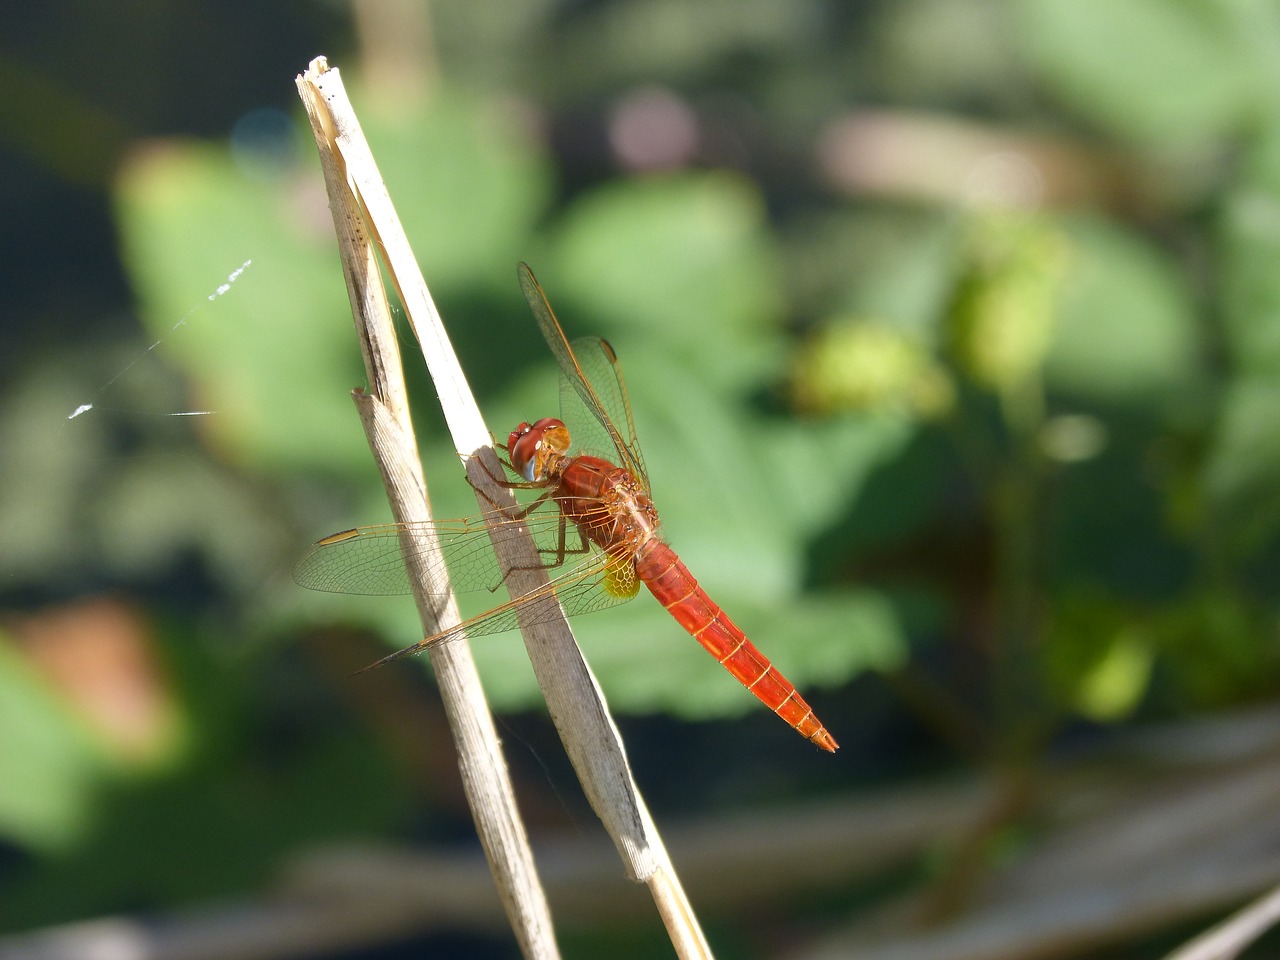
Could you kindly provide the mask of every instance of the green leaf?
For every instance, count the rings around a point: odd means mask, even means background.
[[[748,181],[727,173],[713,173],[610,184],[582,198],[567,213],[553,245],[553,265],[544,284],[552,301],[573,304],[576,315],[595,318],[593,326],[622,350],[633,339],[658,340],[675,356],[710,358],[700,369],[701,376],[721,380],[741,379],[748,370],[758,370],[768,362],[775,332],[770,328],[782,311],[779,279],[765,226],[762,198]]]
[[[514,263],[527,257],[527,237],[550,198],[552,185],[548,159],[517,132],[509,116],[495,104],[447,94],[437,97],[429,112],[389,117],[370,111],[376,118],[365,123],[366,134],[419,263],[436,293],[480,280],[514,290]]]
[[[1072,246],[1061,311],[1045,367],[1049,387],[1094,400],[1163,404],[1182,397],[1202,379],[1198,364],[1200,336],[1186,283],[1179,268],[1155,248],[1132,233],[1100,221],[1083,220],[1070,225]]]
[[[1246,555],[1271,540],[1280,526],[1280,433],[1276,428],[1277,412],[1280,408],[1280,382],[1271,378],[1254,377],[1235,382],[1223,398],[1221,419],[1206,460],[1205,491],[1219,533],[1234,550]]]
[[[223,448],[248,461],[272,468],[369,469],[349,390],[365,381],[322,187],[314,163],[278,172],[270,181],[245,172],[229,146],[187,143],[138,157],[125,170],[117,194],[126,259],[154,336],[164,340],[158,349],[177,358],[193,377],[200,407],[216,411],[201,422]],[[466,285],[511,287],[512,267],[549,189],[543,160],[505,131],[497,115],[442,95],[433,113],[368,124],[382,170],[435,293]],[[224,295],[204,300],[231,272],[250,259],[252,263]]]
[[[1045,679],[1058,702],[1067,709],[1100,722],[1120,720],[1137,708],[1148,688],[1156,645],[1151,627],[1119,599],[1096,586],[1075,586],[1054,599],[1054,611],[1044,654]]]
[[[1154,625],[1165,674],[1174,685],[1184,702],[1211,709],[1251,699],[1260,701],[1271,698],[1280,661],[1280,650],[1274,641],[1274,614],[1230,586],[1193,590],[1160,611]]]
[[[105,757],[95,748],[84,726],[37,676],[4,637],[0,635],[0,772],[0,834],[19,845],[49,850],[69,847],[92,826],[93,804],[108,767]]]
[[[955,403],[955,388],[949,375],[919,338],[906,336],[887,325],[850,316],[831,319],[813,333],[792,358],[789,391],[794,407],[807,414],[891,411],[928,420],[950,413]]]
[[[1172,141],[1191,144],[1235,130],[1251,111],[1264,66],[1252,58],[1253,47],[1232,20],[1232,5],[1203,0],[1021,0],[1017,7],[1022,50],[1054,92],[1119,139]]]
[[[177,359],[191,374],[199,408],[215,411],[200,423],[222,447],[249,461],[272,467],[332,464],[334,450],[360,443],[347,390],[362,382],[358,354],[353,348],[347,298],[331,237],[322,194],[314,194],[317,173],[310,167],[288,182],[268,183],[244,174],[227,147],[187,143],[135,158],[123,173],[117,194],[124,257],[143,302],[143,312],[155,338],[163,338],[157,349]],[[224,295],[205,301],[231,272],[253,261]]]
[[[1224,197],[1218,231],[1221,253],[1223,334],[1234,366],[1249,374],[1280,374],[1280,271],[1275,268],[1280,259],[1280,121],[1272,119],[1252,145],[1241,180]]]
[[[1027,383],[1039,374],[1056,324],[1056,304],[1065,270],[1065,240],[1059,228],[1048,219],[992,213],[973,219],[962,255],[963,266],[949,315],[948,329],[951,351],[960,366],[974,382],[1008,398],[1016,398]]]

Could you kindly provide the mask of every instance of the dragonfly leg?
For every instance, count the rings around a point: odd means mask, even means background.
[[[567,533],[568,525],[565,517],[562,513],[559,519],[557,544],[555,548],[539,548],[539,554],[552,554],[556,557],[554,561],[546,566],[556,568],[563,565],[566,555],[580,555],[589,552],[590,545],[582,531],[576,524],[573,529],[578,539],[578,545],[570,548],[567,543]]]
[[[510,520],[519,521],[526,519],[533,511],[544,505],[555,492],[556,488],[552,487],[547,489],[534,500],[530,502],[522,508],[513,509],[498,503],[482,491],[477,488],[476,493],[485,499],[493,510],[502,514]],[[540,484],[536,486],[544,486]]]
[[[490,508],[503,513],[511,519],[522,520],[533,510],[540,506],[557,488],[546,481],[535,482],[515,481],[494,475],[483,460],[477,460],[480,466],[494,484],[505,489],[533,489],[546,488],[543,494],[520,510],[512,510],[499,503],[473,484],[473,489],[488,502]]]
[[[510,480],[504,475],[496,475],[492,472],[483,459],[476,459],[480,466],[494,484],[506,489],[532,489],[547,486],[547,481],[536,481]],[[507,459],[499,456],[499,463],[513,474],[517,472]],[[503,446],[499,449],[506,450]]]
[[[552,555],[554,559],[537,567],[515,566],[509,570],[555,569],[563,565],[567,556],[584,554],[590,551],[590,545],[582,531],[575,525],[573,529],[579,539],[576,546],[570,547],[567,542],[567,531],[568,525],[565,517],[562,513],[559,519],[557,543],[555,547],[545,548],[539,547],[537,552],[541,555]],[[545,498],[546,494],[538,500],[540,501]]]
[[[514,520],[522,520],[526,518],[535,510],[542,506],[558,490],[558,485],[546,490],[535,499],[519,510],[511,514]],[[560,518],[560,539],[562,543],[564,539],[565,517],[561,513]]]

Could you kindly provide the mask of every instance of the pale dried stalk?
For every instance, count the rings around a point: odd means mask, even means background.
[[[527,649],[549,711],[590,802],[617,847],[629,876],[648,885],[680,958],[704,958],[712,955],[632,776],[621,741],[598,685],[562,616],[558,620],[522,625]],[[457,450],[466,460],[468,476],[483,507],[515,504],[510,492],[492,481],[503,473],[491,445],[491,438],[468,387],[338,74],[319,58],[298,81],[324,152],[331,149],[340,186],[377,242],[423,352]],[[546,580],[535,546],[526,534],[516,533],[508,526],[493,534],[494,549],[507,573],[506,583],[514,596],[535,589]],[[424,599],[418,599],[425,616],[431,607]],[[462,767],[468,767],[468,755],[463,752]],[[335,207],[335,223],[343,230]]]
[[[1261,936],[1280,923],[1280,887],[1276,887],[1218,925],[1202,934],[1169,955],[1165,960],[1233,960]]]
[[[380,275],[376,250],[365,228],[361,209],[349,186],[344,163],[335,148],[336,129],[315,82],[315,66],[296,82],[311,122],[318,146],[350,299],[372,393],[356,392],[355,399],[397,522],[430,520],[425,483],[410,420],[397,341]],[[535,869],[532,854],[469,646],[464,641],[432,647],[429,652],[459,756],[463,786],[503,905],[524,957],[552,960],[559,957],[549,908]],[[412,532],[401,534],[411,565],[411,579],[424,630],[429,634],[460,621],[454,602],[441,605],[432,599],[448,595],[447,584],[427,585],[425,559],[436,553],[437,545]]]

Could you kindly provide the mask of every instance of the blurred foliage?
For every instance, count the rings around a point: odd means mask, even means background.
[[[983,734],[982,759],[1032,761],[1064,730],[1275,698],[1280,671],[1275,584],[1280,568],[1280,126],[1280,14],[1271,0],[1013,0],[684,4],[661,0],[564,4],[432,4],[433,53],[412,89],[379,82],[377,42],[340,66],[429,283],[494,432],[555,411],[556,373],[518,294],[514,263],[531,263],[569,333],[607,336],[621,357],[666,533],[701,581],[795,682],[813,692],[833,733],[929,720],[865,716],[857,695],[877,672],[921,675]],[[14,286],[30,333],[13,331],[0,414],[0,564],[10,616],[0,648],[0,770],[0,829],[20,867],[0,893],[4,926],[207,895],[258,880],[284,852],[309,839],[404,829],[412,804],[450,805],[402,773],[403,753],[371,706],[351,703],[332,625],[363,623],[390,644],[409,643],[419,630],[412,602],[300,595],[286,571],[311,538],[388,515],[347,393],[363,379],[317,164],[289,79],[307,60],[275,64],[279,89],[236,91],[216,123],[150,125],[126,111],[143,94],[69,92],[12,51],[9,74],[51,93],[9,125],[22,160],[55,179],[92,165],[38,131],[70,132],[99,101],[122,114],[99,162],[115,164],[127,131],[207,134],[140,138],[101,179],[144,335],[129,334],[125,302],[94,308],[96,274],[71,259]],[[104,738],[71,685],[29,640],[43,611],[96,594],[133,599],[147,614],[112,650],[151,650],[172,729],[143,761]],[[576,625],[611,703],[625,711],[705,719],[758,714],[758,707],[647,598]],[[803,745],[768,717],[752,738],[663,744],[672,768],[715,798],[713,766],[760,754],[755,796],[799,795]],[[417,371],[411,384],[436,513],[466,516],[476,505],[439,427],[429,382]],[[475,644],[486,685],[500,709],[530,708],[537,694],[519,641],[500,637]],[[150,112],[186,111],[190,86],[138,59]],[[151,828],[214,869],[180,879],[156,845],[128,845]],[[217,864],[217,838],[259,839],[253,862]],[[78,881],[102,857],[128,866],[118,887]],[[851,147],[836,134],[871,103],[880,119]],[[886,758],[852,757],[881,772],[909,768],[898,738]]]
[[[55,849],[71,842],[87,815],[93,780],[101,773],[102,758],[96,755],[88,732],[78,726],[11,647],[0,644],[0,655],[6,663],[0,675],[4,688],[0,695],[0,708],[4,714],[0,727],[0,769],[6,770],[6,788],[0,792],[0,828],[6,836],[22,838],[34,846]]]
[[[1066,246],[1058,233],[1034,221],[988,216],[976,224],[975,234],[959,253],[965,272],[957,278],[955,298],[949,309],[949,334],[957,365],[976,384],[1002,398],[1009,406],[1005,417],[1017,418],[1017,406],[1036,403],[1027,393],[1039,390],[1039,372],[1043,367],[1052,337],[1064,270],[1062,247]]]
[[[808,657],[816,669],[787,668],[798,680],[837,684],[868,664],[889,666],[901,658],[903,641],[891,618],[874,614],[877,598],[850,590],[823,596],[801,591],[805,545],[815,526],[850,499],[872,462],[891,453],[905,435],[900,423],[844,420],[819,430],[780,416],[763,421],[750,415],[750,389],[778,378],[785,347],[775,323],[782,301],[758,193],[747,181],[713,172],[601,188],[582,194],[538,243],[544,285],[578,312],[603,318],[599,329],[623,356],[636,415],[670,534],[704,582],[750,629],[786,609],[791,631],[828,650]],[[353,378],[342,365],[355,352],[340,290],[311,281],[332,259],[332,250],[315,243],[317,234],[287,255],[260,256],[228,292],[217,322],[184,324],[180,356],[211,409],[218,442],[234,460],[280,472],[306,465],[364,480],[363,503],[377,499],[376,474],[356,436],[346,393]],[[501,283],[511,292],[513,269],[498,281],[491,261],[512,265],[519,249],[533,246],[534,197],[545,196],[547,161],[513,138],[496,114],[442,99],[422,117],[399,115],[384,129],[376,117],[366,127],[394,195],[412,198],[400,211],[438,296],[446,299],[454,289]],[[147,264],[136,278],[154,319],[178,312],[195,264],[234,262],[247,236],[270,251],[303,234],[305,190],[319,186],[310,166],[279,171],[287,180],[240,190],[234,151],[174,147],[147,157],[123,179],[120,220],[130,261]],[[687,642],[653,603],[612,622],[580,627],[615,704],[625,709],[668,709],[705,715],[752,706],[732,685],[720,696],[721,670],[713,660],[685,657]],[[518,405],[504,389],[518,363],[479,355],[471,362],[502,391],[489,397],[494,434],[555,409],[555,386],[538,393],[517,387]],[[529,671],[505,669],[512,651],[482,642],[477,653],[496,679],[489,689],[498,708],[531,706],[539,694]],[[439,515],[473,513],[475,505],[438,434],[426,453],[446,491],[435,502]],[[528,319],[517,304],[507,317],[462,316],[463,325],[485,325],[484,342],[501,341]],[[417,618],[412,603],[383,603],[377,618],[393,636],[412,636]],[[652,683],[654,662],[688,662],[687,681]],[[759,448],[751,470],[741,471],[733,451]],[[717,524],[703,524],[708,497],[717,504]],[[529,366],[555,371],[552,359],[539,353]],[[804,511],[779,512],[778,501],[806,504]],[[431,226],[464,223],[461,234]]]

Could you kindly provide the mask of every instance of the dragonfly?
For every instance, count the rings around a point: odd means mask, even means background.
[[[445,564],[453,590],[494,590],[505,581],[489,541],[488,528],[496,524],[523,524],[533,537],[548,575],[547,585],[516,595],[493,609],[396,651],[365,668],[372,669],[465,635],[480,636],[558,617],[555,605],[543,601],[553,595],[568,616],[601,610],[634,598],[643,584],[683,628],[760,701],[814,745],[834,753],[837,743],[797,690],[708,595],[662,536],[619,360],[609,342],[592,336],[568,341],[531,269],[522,262],[517,269],[521,289],[560,368],[561,417],[520,423],[508,436],[503,464],[516,479],[499,479],[501,486],[537,491],[536,499],[518,508],[496,506],[475,517],[417,523],[440,545],[440,556],[427,565]],[[319,540],[297,565],[293,575],[301,586],[322,591],[371,595],[394,595],[412,592],[397,523],[347,529]]]

